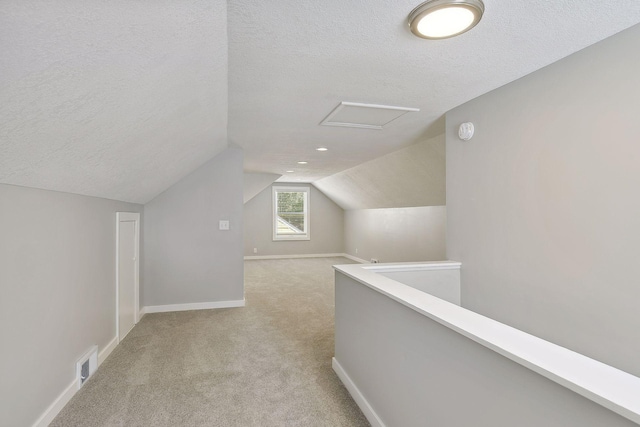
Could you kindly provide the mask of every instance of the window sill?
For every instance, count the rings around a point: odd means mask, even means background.
[[[310,236],[306,235],[302,236],[277,236],[279,237],[274,236],[272,240],[275,242],[280,241],[308,241],[310,240]]]

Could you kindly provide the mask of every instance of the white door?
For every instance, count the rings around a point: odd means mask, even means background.
[[[116,270],[117,278],[116,293],[117,297],[116,322],[119,342],[124,338],[137,322],[138,318],[138,288],[139,262],[138,258],[139,250],[139,213],[117,212],[117,266]]]

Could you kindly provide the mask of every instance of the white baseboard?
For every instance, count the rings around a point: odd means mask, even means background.
[[[74,379],[69,386],[64,389],[64,390],[44,412],[33,425],[33,427],[47,427],[77,392],[79,389],[77,379]],[[98,354],[98,362],[97,360],[98,367],[102,364],[115,348],[117,345],[117,337],[114,337]]]
[[[275,255],[253,256],[244,256],[244,260],[257,260],[280,259],[286,259],[309,258],[317,258],[336,257],[340,257],[346,255],[342,253],[325,253],[323,254],[302,254],[280,255]]]
[[[385,427],[385,425],[375,412],[371,406],[355,384],[334,356],[332,359],[332,365],[333,369],[348,391],[367,419],[373,427]]]
[[[77,384],[77,380],[75,378],[71,383],[56,399],[44,412],[39,418],[33,425],[33,427],[47,427],[64,407],[71,399],[75,395],[78,390]]]
[[[286,259],[309,258],[317,258],[340,257],[344,257],[360,263],[368,264],[370,262],[363,259],[344,253],[326,253],[324,254],[308,254],[286,255],[275,255],[253,256],[244,256],[244,260],[257,260],[280,259]]]
[[[342,256],[362,264],[369,264],[370,262],[360,258],[353,256],[349,254],[344,253]]]
[[[245,301],[243,298],[242,300],[222,301],[195,303],[163,305],[153,306],[145,306],[142,311],[147,314],[150,313],[157,313],[183,311],[198,310],[211,309],[226,308],[245,307]]]
[[[138,315],[138,323],[142,318],[147,312],[146,309],[148,307],[143,307],[139,310]]]
[[[101,349],[98,353],[98,367],[101,365],[116,347],[118,344],[118,339],[116,335],[102,350]]]
[[[222,308],[241,307],[245,306],[245,299],[241,300],[200,303],[166,305],[160,306],[151,306],[143,307],[139,313],[140,319],[146,313],[157,313],[164,312]],[[44,412],[33,425],[33,427],[47,427],[77,392],[79,389],[75,378],[70,385],[66,388]],[[118,345],[116,336],[98,353],[98,367],[101,365]]]

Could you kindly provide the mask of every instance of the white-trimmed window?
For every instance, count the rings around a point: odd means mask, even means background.
[[[273,212],[273,240],[310,240],[309,213],[309,186],[272,186]]]

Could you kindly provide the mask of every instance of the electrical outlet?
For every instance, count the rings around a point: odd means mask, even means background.
[[[355,248],[355,254],[358,254],[358,248]]]
[[[257,248],[253,248],[253,252],[254,254],[258,253],[258,252]]]
[[[230,225],[229,220],[220,220],[219,223],[219,230],[223,230],[226,231],[230,229]]]
[[[371,257],[371,261],[372,265],[374,263],[379,263],[378,259],[372,258]]]

